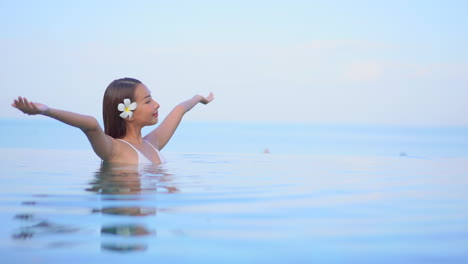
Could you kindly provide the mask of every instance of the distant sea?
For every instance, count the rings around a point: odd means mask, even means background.
[[[356,155],[361,156],[402,156],[426,158],[451,157],[468,157],[468,127],[458,126],[428,126],[394,125],[329,124],[267,123],[209,122],[183,121],[170,142],[163,151],[168,152],[191,153],[237,153],[254,154],[266,152],[284,154]],[[1,120],[0,139],[0,148],[70,149],[91,149],[86,137],[80,130],[54,120],[38,119],[27,117],[17,120]],[[152,128],[147,127],[143,132],[148,133]]]

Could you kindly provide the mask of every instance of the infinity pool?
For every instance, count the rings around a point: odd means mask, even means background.
[[[1,263],[293,263],[468,263],[468,158],[432,158],[373,156],[315,155],[164,153],[169,162],[161,166],[149,167],[103,166],[90,150],[0,149],[1,182],[0,199],[0,243]]]

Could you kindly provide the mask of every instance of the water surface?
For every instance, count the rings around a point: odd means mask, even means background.
[[[153,167],[103,166],[90,150],[0,148],[1,183],[0,200],[0,251],[3,263],[103,262],[183,263],[337,263],[468,263],[468,160],[464,157],[449,157],[423,158],[407,156],[392,156],[289,154],[187,153],[165,152],[168,164]]]

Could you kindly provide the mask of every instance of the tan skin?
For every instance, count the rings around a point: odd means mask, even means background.
[[[160,151],[166,145],[176,130],[185,113],[199,103],[206,104],[210,103],[214,98],[212,92],[206,97],[198,95],[177,105],[162,122],[161,124],[146,135],[142,136],[141,131],[143,127],[154,125],[158,122],[158,109],[160,105],[152,99],[150,90],[143,84],[139,84],[135,90],[135,100],[137,107],[133,112],[132,118],[125,118],[127,133],[122,139],[130,143],[134,146],[145,156],[151,161],[156,164],[162,163],[155,152],[144,140],[148,141]],[[85,134],[90,142],[95,153],[103,160],[107,162],[134,164],[138,163],[138,155],[130,146],[125,143],[111,137],[104,133],[97,120],[93,117],[57,109],[51,108],[46,105],[35,102],[29,102],[25,97],[19,97],[13,101],[12,106],[29,115],[34,115],[41,114],[53,118],[70,125],[81,129]],[[116,108],[116,114],[120,113]]]

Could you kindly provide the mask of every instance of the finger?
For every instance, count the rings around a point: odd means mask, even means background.
[[[18,99],[19,100],[15,100],[15,107],[17,107],[19,109],[23,108],[23,103]]]
[[[26,107],[31,108],[33,108],[30,102],[25,98],[24,97],[24,102]]]
[[[21,99],[20,104],[21,102],[21,107],[25,108],[29,108],[30,107],[28,99],[25,97],[20,97]]]
[[[25,98],[24,97],[25,103],[25,104],[29,109],[33,110],[37,110],[37,108],[34,103],[29,101]]]
[[[207,96],[208,101],[212,101],[214,98],[214,97],[213,93],[210,93],[208,97]]]

